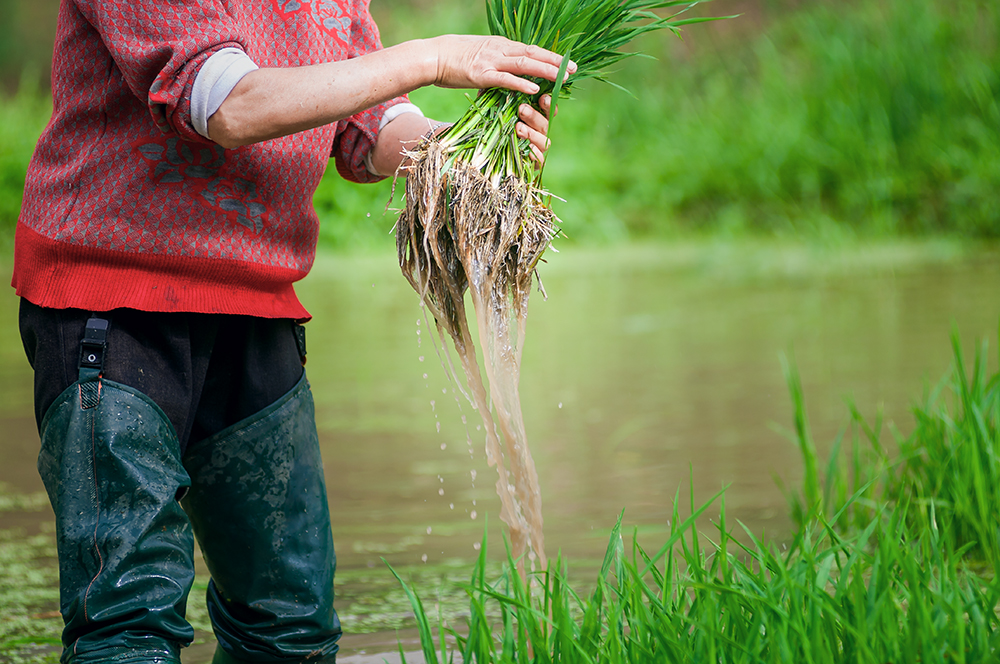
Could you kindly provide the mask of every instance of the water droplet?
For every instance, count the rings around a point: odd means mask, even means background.
[[[442,451],[447,449],[447,445],[446,443],[442,443],[440,446],[440,448]]]
[[[424,356],[419,356],[418,359],[420,362],[424,362]]]
[[[437,423],[436,421],[436,428],[438,433],[440,433],[441,429],[441,425],[439,420]]]
[[[481,425],[477,425],[476,428],[477,431],[481,431],[482,428]]]
[[[454,503],[450,503],[449,506],[449,507],[452,511],[454,508]]]
[[[464,414],[461,416],[461,420],[463,424],[467,424],[467,419],[465,415]]]
[[[476,520],[477,516],[477,513],[474,509],[470,514],[470,516],[472,520]]]
[[[447,390],[446,388],[442,388],[442,392],[443,394],[447,394]]]
[[[419,337],[421,335],[421,331],[422,330],[418,329],[417,328],[416,333]]]
[[[478,550],[477,551],[481,549],[481,543],[479,542],[475,542],[473,545],[474,550]]]
[[[435,400],[431,400],[430,403],[433,412],[433,409],[434,411],[436,405],[436,401]]]
[[[416,322],[417,326],[420,326],[422,323],[421,319],[417,319]]]
[[[477,474],[477,470],[473,469],[470,472],[471,478],[473,482],[476,480]]]
[[[474,507],[477,503],[476,500],[473,500],[472,503]]]
[[[371,217],[371,213],[370,212],[366,214],[366,217],[370,218]]]
[[[537,557],[535,552],[533,551],[529,551],[528,556],[529,560],[533,562],[534,561],[535,561]]]
[[[421,557],[421,561],[425,563],[427,562],[428,558],[427,554],[423,554]]]
[[[426,532],[429,536],[432,532],[432,527],[430,526],[428,526],[426,530]]]
[[[439,488],[438,493],[439,496],[443,496],[444,494],[445,493],[443,488]]]
[[[442,485],[444,481],[443,477],[439,475],[438,477],[441,484],[442,482]]]
[[[423,376],[424,379],[427,379],[428,378],[428,374],[426,373],[424,373]]]
[[[560,409],[564,408],[563,407],[563,403],[561,402],[559,402],[558,407]]]

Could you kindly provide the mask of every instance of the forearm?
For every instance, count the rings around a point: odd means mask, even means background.
[[[249,73],[237,84],[218,110],[209,118],[208,128],[211,139],[226,148],[233,148],[313,128],[341,120],[380,103],[435,82],[437,75],[436,50],[425,40],[414,40],[347,60],[302,67],[261,69]],[[402,116],[388,124],[393,125],[402,120]]]
[[[547,50],[497,37],[446,35],[425,40],[414,40],[347,60],[297,68],[256,70],[244,76],[208,121],[208,132],[212,140],[225,147],[232,148],[309,129],[340,120],[380,103],[427,85],[461,88],[502,87],[534,95],[540,87],[529,77],[540,77],[555,80],[562,57]],[[568,72],[575,71],[575,63],[570,63]]]

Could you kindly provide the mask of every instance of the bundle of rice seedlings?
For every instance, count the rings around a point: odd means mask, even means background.
[[[547,195],[541,185],[542,169],[532,160],[530,142],[516,137],[517,110],[525,101],[538,108],[541,95],[552,94],[554,107],[561,93],[585,78],[605,80],[603,71],[609,66],[635,54],[619,50],[640,34],[660,29],[676,32],[682,25],[711,19],[678,17],[698,2],[683,0],[485,0],[491,33],[541,47],[565,55],[556,83],[536,78],[541,90],[533,96],[498,88],[484,90],[461,119],[439,137],[423,141],[408,157],[405,204],[396,225],[397,251],[402,272],[435,318],[441,338],[447,333],[454,343],[468,381],[474,408],[480,412],[487,432],[487,459],[498,471],[497,489],[502,501],[501,518],[509,526],[512,547],[517,557],[530,548],[545,563],[537,478],[524,433],[517,388],[528,299],[537,264],[559,229]],[[505,445],[501,446],[479,370],[465,312],[464,293],[471,291],[490,388],[490,398]],[[680,11],[664,18],[654,10],[680,6]],[[577,71],[565,78],[570,57],[577,63]]]

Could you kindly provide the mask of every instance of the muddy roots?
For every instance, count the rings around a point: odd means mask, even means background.
[[[487,433],[487,459],[498,471],[497,490],[501,500],[501,519],[508,525],[515,558],[527,553],[532,560],[537,556],[544,569],[545,561],[540,495],[537,474],[526,441],[518,391],[521,354],[530,290],[538,261],[557,231],[555,214],[543,203],[543,193],[534,184],[511,177],[495,182],[465,162],[455,161],[446,168],[448,150],[432,140],[411,153],[406,183],[406,204],[396,224],[397,249],[401,270],[433,316],[441,338],[450,337],[461,360],[474,408],[479,411]],[[464,297],[467,289],[472,297],[490,390],[487,398],[469,329]]]

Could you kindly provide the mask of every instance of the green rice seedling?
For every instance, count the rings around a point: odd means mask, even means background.
[[[958,333],[952,333],[954,361],[951,372],[929,390],[922,403],[913,408],[915,423],[909,436],[896,435],[897,458],[890,458],[881,440],[881,416],[870,425],[854,405],[850,404],[850,460],[841,459],[843,434],[834,442],[824,475],[820,474],[807,424],[801,388],[794,365],[787,365],[786,376],[793,403],[796,437],[804,462],[803,499],[791,494],[792,512],[799,524],[810,518],[812,509],[831,518],[837,514],[836,524],[842,531],[871,521],[885,505],[908,504],[907,516],[916,531],[931,530],[950,542],[950,548],[967,547],[969,555],[1000,572],[1000,456],[1000,371],[989,374],[986,343],[980,345],[968,373]],[[825,487],[819,499],[819,485]]]
[[[910,436],[898,438],[899,458],[891,459],[881,441],[881,417],[869,425],[852,404],[850,458],[843,462],[843,432],[822,475],[808,425],[802,391],[794,363],[784,363],[794,408],[793,421],[806,472],[804,498],[795,498],[796,528],[784,542],[766,542],[742,525],[734,536],[727,524],[724,493],[706,502],[682,519],[675,495],[668,540],[651,555],[634,538],[630,548],[623,543],[621,516],[612,531],[602,568],[586,594],[576,591],[568,583],[568,562],[561,558],[526,580],[516,573],[517,562],[508,549],[507,566],[495,582],[485,578],[486,541],[466,589],[471,605],[464,625],[438,625],[436,636],[415,591],[404,585],[419,623],[427,662],[526,663],[645,663],[660,662],[874,664],[889,662],[996,662],[1000,656],[1000,575],[996,575],[996,514],[1000,514],[996,473],[999,374],[988,375],[984,344],[968,373],[957,334],[952,336],[956,366],[915,411],[918,424]],[[698,521],[715,501],[721,502],[714,543],[699,531]]]
[[[523,425],[518,386],[528,301],[536,266],[556,232],[556,218],[540,185],[541,171],[533,164],[529,142],[516,136],[517,111],[523,102],[538,104],[541,93],[551,93],[555,105],[563,88],[567,90],[578,80],[603,77],[603,69],[630,56],[621,49],[638,35],[660,29],[678,30],[678,26],[707,19],[657,16],[652,10],[683,6],[681,13],[697,3],[690,0],[487,0],[487,16],[493,34],[541,46],[564,55],[556,82],[539,81],[540,93],[534,97],[499,89],[484,90],[461,119],[437,139],[423,141],[409,156],[405,206],[396,223],[397,254],[402,272],[435,319],[443,346],[449,336],[460,358],[473,405],[482,418],[487,438],[487,459],[498,471],[497,489],[502,503],[500,518],[509,526],[511,543],[519,560],[529,548],[545,567],[540,492]],[[464,294],[471,292],[490,390],[487,399],[466,315]],[[571,55],[577,64],[575,73],[567,75]]]
[[[916,426],[909,436],[899,441],[901,462],[886,490],[886,498],[893,501],[910,500],[915,507],[913,517],[920,526],[943,530],[942,536],[952,538],[957,546],[973,545],[973,552],[1000,572],[1000,425],[1000,373],[989,374],[986,364],[986,343],[981,345],[972,364],[972,374],[967,373],[959,337],[956,331],[952,336],[954,365],[950,376],[926,397],[923,404],[914,409]]]
[[[532,159],[529,141],[516,137],[517,112],[523,102],[537,106],[542,94],[552,94],[555,104],[561,91],[569,91],[577,81],[592,78],[606,81],[605,69],[635,54],[620,50],[639,35],[663,28],[677,33],[681,25],[708,20],[700,17],[680,18],[697,0],[486,0],[489,27],[492,33],[565,54],[557,83],[539,79],[540,92],[532,96],[497,88],[484,90],[458,122],[436,139],[423,142],[413,153],[406,184],[406,205],[396,225],[398,255],[403,273],[448,332],[460,337],[461,296],[470,284],[485,295],[496,293],[502,302],[512,297],[516,311],[525,299],[537,263],[556,232],[555,216],[544,202],[540,171]],[[653,10],[682,6],[678,13],[665,17],[656,16]],[[570,57],[577,63],[577,70],[563,80]]]
[[[671,662],[782,663],[993,662],[1000,651],[999,585],[997,579],[985,580],[965,569],[962,549],[955,550],[935,529],[913,530],[905,503],[871,521],[864,530],[842,535],[818,514],[784,545],[766,544],[746,529],[739,541],[727,532],[723,500],[716,544],[699,535],[695,519],[721,497],[717,496],[682,520],[675,503],[670,538],[651,556],[635,540],[626,548],[621,535],[621,517],[613,528],[604,561],[588,595],[573,591],[567,579],[567,562],[561,559],[525,584],[508,552],[507,568],[495,582],[486,581],[484,545],[467,588],[471,606],[464,625],[439,625],[436,636],[416,592],[403,583],[417,618],[427,662],[526,663],[638,663]]]

